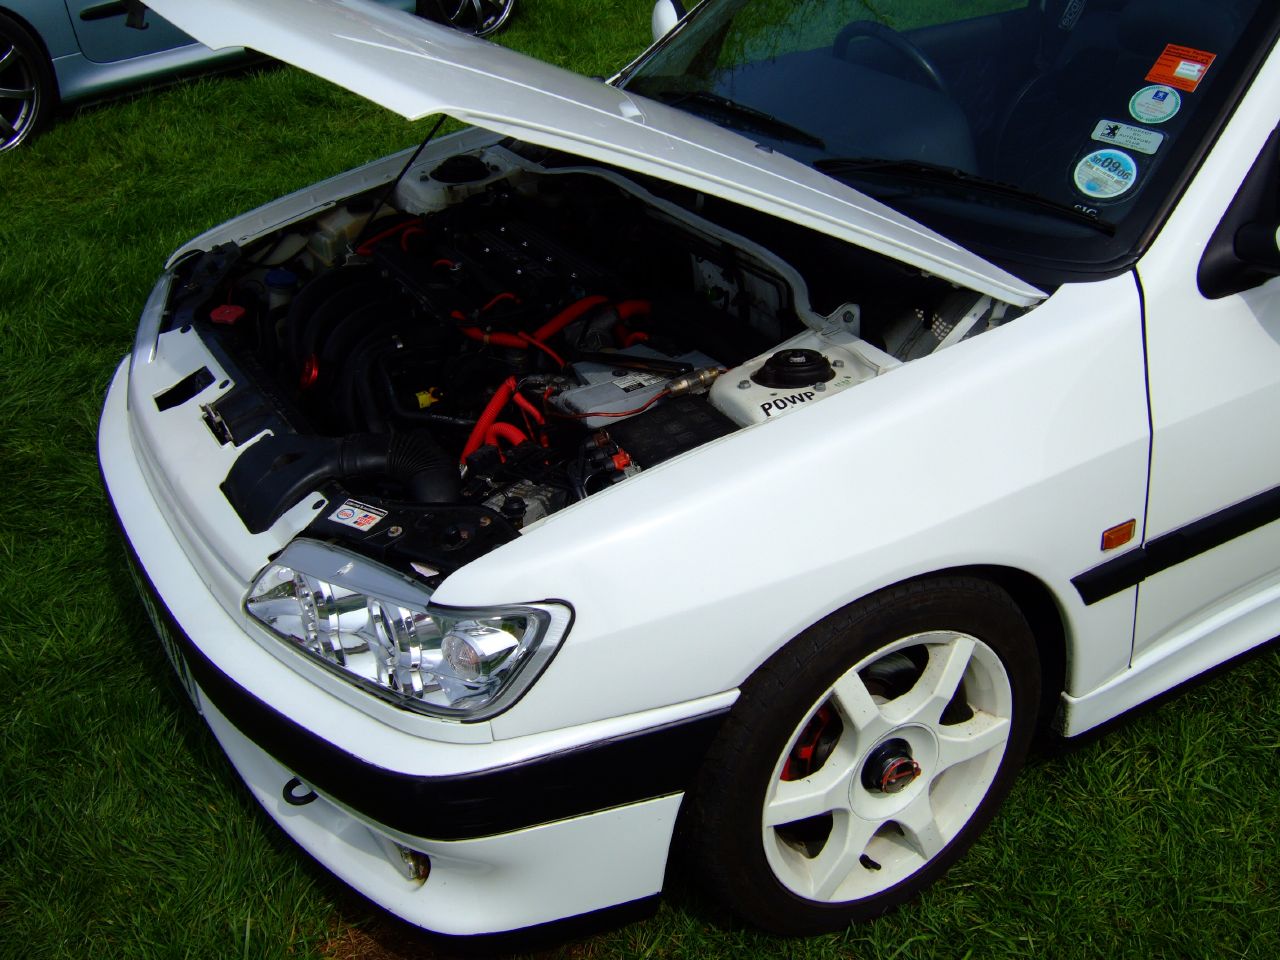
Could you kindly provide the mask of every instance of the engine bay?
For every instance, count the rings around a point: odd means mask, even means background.
[[[764,215],[728,225],[703,214],[701,197],[601,168],[527,157],[503,145],[408,168],[392,190],[374,190],[241,247],[226,243],[180,262],[170,304],[171,325],[193,329],[234,378],[234,387],[200,409],[217,441],[243,448],[221,488],[251,533],[264,531],[309,493],[320,491],[328,503],[313,523],[312,535],[357,542],[378,557],[411,559],[419,576],[434,580],[565,507],[738,429],[780,416],[1005,321],[1006,306],[840,243],[828,256],[854,256],[853,275],[824,304],[811,304],[811,289],[826,289],[838,264],[825,254],[776,252],[765,243],[778,238]],[[198,372],[155,399],[163,409],[199,392],[205,383]]]

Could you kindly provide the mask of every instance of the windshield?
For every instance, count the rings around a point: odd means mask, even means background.
[[[705,0],[670,37],[625,73],[619,82],[629,90],[697,114],[834,176],[1010,268],[1040,282],[1064,278],[1066,273],[1116,269],[1130,263],[1167,211],[1275,37],[1280,12],[1271,0]]]

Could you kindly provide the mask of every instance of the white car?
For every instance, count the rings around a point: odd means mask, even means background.
[[[105,478],[167,651],[232,764],[277,823],[338,876],[396,914],[441,934],[489,934],[654,900],[676,835],[689,847],[709,889],[748,920],[778,932],[810,934],[881,913],[918,892],[963,854],[1006,796],[1038,726],[1074,737],[1280,635],[1280,252],[1277,231],[1280,9],[1262,0],[1001,0],[873,5],[895,30],[858,5],[706,0],[605,84],[359,0],[150,0],[151,7],[212,48],[245,45],[328,78],[410,118],[446,113],[470,127],[292,194],[210,231],[175,252],[144,310],[135,348],[110,385],[99,436]]]

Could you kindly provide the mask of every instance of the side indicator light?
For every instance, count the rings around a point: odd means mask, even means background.
[[[1113,550],[1130,542],[1134,537],[1136,530],[1136,519],[1131,519],[1125,522],[1112,527],[1103,532],[1101,540],[1101,550],[1106,551]]]

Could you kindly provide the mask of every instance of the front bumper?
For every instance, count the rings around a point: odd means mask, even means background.
[[[311,683],[261,646],[214,595],[216,579],[204,575],[167,519],[172,509],[150,486],[137,450],[126,398],[129,373],[127,360],[113,378],[100,426],[99,449],[105,482],[150,607],[195,701],[233,765],[267,812],[316,859],[366,896],[412,923],[443,934],[472,935],[515,930],[640,900],[659,893],[678,805],[724,712],[686,708],[578,729],[505,741],[443,742],[381,722]],[[432,866],[425,882],[407,878],[393,843],[427,855]],[[283,791],[296,776],[319,795],[313,803],[288,803]],[[335,729],[348,731],[343,739],[320,734]]]

